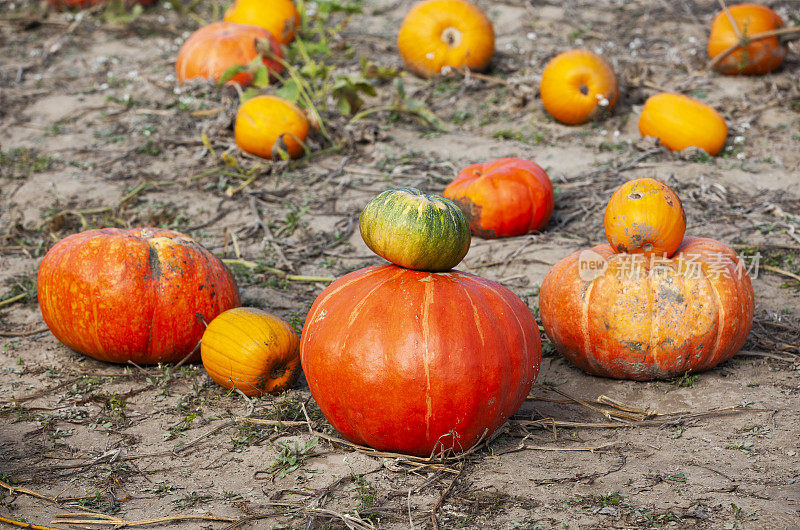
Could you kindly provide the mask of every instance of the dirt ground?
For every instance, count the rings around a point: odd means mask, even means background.
[[[139,521],[179,528],[635,528],[696,526],[703,528],[800,528],[800,305],[800,241],[800,55],[796,44],[779,72],[759,78],[725,78],[706,70],[705,40],[717,1],[480,1],[497,28],[497,54],[486,77],[421,80],[405,75],[402,98],[391,78],[401,66],[393,37],[411,1],[367,1],[356,14],[332,13],[326,24],[335,31],[322,58],[340,73],[359,77],[365,57],[377,95],[366,98],[363,109],[391,106],[350,124],[333,103],[322,114],[332,139],[319,135],[311,142],[316,155],[297,162],[261,162],[236,150],[232,130],[237,91],[202,83],[177,88],[172,67],[180,42],[203,22],[219,18],[223,1],[161,2],[142,13],[99,7],[80,14],[53,13],[34,0],[0,1],[0,399],[0,517],[60,528],[90,528]],[[603,241],[602,210],[613,189],[629,178],[652,175],[669,183],[680,194],[689,216],[687,233],[718,238],[748,257],[758,256],[755,324],[743,352],[712,371],[671,381],[643,383],[592,378],[562,360],[544,336],[544,357],[537,384],[522,408],[491,441],[465,457],[435,462],[377,454],[337,442],[302,380],[289,393],[248,402],[214,384],[200,365],[134,368],[100,363],[61,346],[44,326],[36,303],[35,280],[40,257],[60,238],[83,229],[107,226],[162,226],[188,232],[221,257],[255,262],[255,269],[233,265],[246,305],[261,307],[291,322],[298,330],[326,279],[381,261],[362,244],[356,217],[369,198],[395,184],[439,193],[465,164],[503,156],[528,157],[546,168],[556,188],[556,214],[544,233],[493,241],[476,238],[461,268],[508,285],[537,314],[538,287],[549,267],[570,252]],[[621,77],[621,99],[610,118],[577,128],[557,124],[543,112],[536,88],[545,62],[559,51],[583,46],[605,54]],[[713,159],[700,152],[670,153],[639,137],[636,122],[645,98],[661,90],[679,91],[707,102],[722,112],[731,130],[724,153]],[[766,2],[789,23],[800,24],[800,4],[786,0]],[[265,267],[320,280],[299,282],[275,274]],[[420,118],[430,112],[443,121],[442,131]],[[608,405],[608,398],[640,413]]]

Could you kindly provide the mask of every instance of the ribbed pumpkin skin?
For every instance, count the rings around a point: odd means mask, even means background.
[[[492,23],[477,6],[466,0],[425,0],[414,5],[402,22],[398,35],[398,49],[409,70],[421,77],[426,78],[441,74],[443,69],[447,67],[460,70],[467,69],[474,71],[481,71],[487,68],[494,52],[495,38]]]
[[[307,317],[301,340],[301,361],[310,390],[328,421],[350,441],[383,450],[425,456],[443,449],[465,450],[497,429],[524,401],[538,373],[541,359],[540,337],[535,319],[523,302],[505,287],[474,275],[456,271],[441,273],[420,272],[391,265],[378,265],[352,272],[335,281],[317,297]]]
[[[608,112],[614,107],[618,94],[618,84],[616,75],[608,63],[600,56],[588,50],[577,49],[561,53],[549,61],[542,74],[540,93],[544,109],[560,122],[573,125],[585,123],[594,119],[601,113]]]
[[[366,205],[359,217],[360,232],[366,244],[373,252],[399,266],[422,271],[439,272],[452,269],[462,260],[469,250],[471,237],[469,224],[458,206],[448,199],[426,194],[415,188],[400,188],[382,192]]]
[[[656,265],[664,271],[648,274],[651,262],[641,255],[617,254],[607,245],[600,245],[588,251],[576,252],[557,263],[547,274],[542,284],[539,299],[540,313],[545,330],[560,353],[577,366],[589,373],[610,378],[639,380],[664,379],[709,369],[733,356],[744,344],[752,325],[754,296],[749,276],[735,253],[724,244],[711,239],[687,237],[672,259],[658,261]],[[593,255],[597,265],[607,263],[606,267],[594,280],[580,274],[580,260]],[[641,268],[642,278],[635,278],[630,272],[634,264]],[[695,272],[691,259],[702,268],[702,273]]]
[[[40,308],[45,322],[57,339],[69,347],[101,361],[144,364],[180,361],[194,349],[202,336],[206,324],[223,311],[239,305],[240,301],[236,283],[226,266],[215,256],[188,236],[169,230],[146,228],[130,230],[107,228],[86,231],[68,236],[54,245],[42,260],[38,270],[37,291]]]
[[[638,124],[639,130],[642,136],[659,138],[661,144],[674,151],[679,151],[691,146],[700,148],[713,156],[721,152],[727,137],[727,126],[721,115],[714,108],[687,96],[668,93],[662,93],[650,97],[645,103]]]
[[[228,310],[216,317],[207,327],[202,337],[201,356],[203,364],[210,377],[218,384],[228,389],[237,388],[248,396],[260,396],[266,393],[277,394],[291,387],[298,377],[300,368],[299,349],[299,338],[289,325],[280,319],[258,309],[241,307]]]
[[[780,43],[778,36],[751,41],[745,46],[738,49],[715,65],[715,69],[721,73],[731,75],[743,74],[748,75],[762,75],[770,72],[781,66],[787,52],[786,46]],[[740,4],[731,6],[728,9],[743,37],[751,37],[758,34],[784,27],[784,21],[772,10],[766,6],[755,4]],[[712,21],[708,44],[708,55],[712,59],[739,41],[728,16],[724,11],[720,11]]]
[[[294,39],[296,30],[300,25],[301,19],[296,7],[291,0],[235,0],[224,14],[224,21],[243,24],[249,24],[261,27],[270,32],[280,44],[288,44]]]
[[[542,230],[547,224],[552,214],[554,206],[553,190],[551,182],[545,171],[535,163],[529,160],[516,158],[504,158],[493,161],[474,164],[464,168],[444,190],[444,196],[459,205],[469,222],[473,233],[483,238],[491,238],[522,235],[533,231]]]
[[[686,218],[680,199],[674,191],[666,185],[654,179],[649,178],[633,179],[624,184],[614,192],[605,210],[604,223],[605,233],[609,243],[617,253],[628,253],[671,257],[682,243],[685,234]]]
[[[271,33],[257,26],[224,22],[217,22],[202,27],[193,33],[184,43],[178,53],[176,64],[177,79],[181,84],[192,79],[199,78],[218,81],[227,69],[236,65],[247,65],[258,56],[256,42],[265,39],[270,43],[270,48],[275,55],[282,57],[280,46]],[[227,83],[236,83],[246,86],[252,82],[253,73],[241,72],[231,78]],[[264,58],[263,62],[271,70],[279,74],[284,67],[278,62]]]

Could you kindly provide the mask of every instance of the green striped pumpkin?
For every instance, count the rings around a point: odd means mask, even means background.
[[[433,195],[428,195],[415,188],[398,188],[382,192],[366,205],[359,218],[360,232],[367,246],[378,255],[397,265],[410,269],[433,272],[449,271],[462,260],[469,249],[471,238],[469,224],[459,207],[448,199]]]

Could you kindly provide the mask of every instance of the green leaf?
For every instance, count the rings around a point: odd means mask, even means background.
[[[259,68],[255,69],[254,76],[252,83],[253,86],[259,88],[263,88],[269,85],[269,74],[268,70],[266,66],[262,64]]]
[[[219,81],[217,83],[218,86],[224,85],[225,83],[229,81],[238,74],[247,71],[246,66],[240,65],[233,65],[224,71],[220,77]]]
[[[299,87],[297,83],[294,79],[287,79],[283,86],[276,91],[277,95],[291,102],[296,103],[300,100],[300,91]]]

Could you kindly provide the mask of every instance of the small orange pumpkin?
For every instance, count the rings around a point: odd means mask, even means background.
[[[644,254],[671,257],[683,241],[686,224],[685,214],[680,199],[670,187],[652,178],[640,178],[625,183],[616,190],[610,199],[605,211],[604,221],[605,233],[608,241],[616,253]]]
[[[684,95],[668,93],[662,93],[650,97],[646,101],[638,123],[639,130],[642,136],[659,138],[661,144],[674,151],[679,151],[691,146],[700,148],[710,155],[717,155],[724,146],[728,130],[724,119],[715,109],[697,100]]]
[[[229,389],[236,388],[248,396],[259,396],[266,393],[277,394],[291,387],[298,377],[300,368],[299,337],[287,323],[259,309],[240,307],[221,313],[208,325],[202,337],[201,348],[201,360],[210,377],[218,384]]]
[[[755,35],[784,27],[784,22],[775,12],[766,6],[755,4],[740,4],[728,7],[729,16],[725,11],[719,12],[712,21],[708,45],[708,56],[713,60],[730,47],[739,44],[737,49],[718,61],[713,61],[714,68],[724,74],[734,75],[738,74],[755,75],[763,75],[780,67],[787,52],[786,46],[781,43],[777,35],[761,39],[751,40]],[[732,18],[742,37],[741,41],[731,22]]]
[[[459,206],[469,222],[472,232],[483,238],[491,238],[521,235],[544,228],[552,215],[554,204],[552,183],[544,170],[535,162],[519,158],[504,158],[488,162],[473,164],[460,171],[455,180],[446,187],[443,194]]]
[[[256,46],[257,42],[266,39],[273,53],[278,57],[282,56],[279,45],[271,33],[262,28],[250,25],[221,22],[217,22],[201,27],[186,40],[179,51],[176,63],[177,78],[180,83],[197,78],[218,80],[227,69],[236,65],[247,65],[259,55]],[[230,79],[229,83],[249,84],[253,78],[253,73],[241,72]],[[280,74],[284,67],[276,61],[264,58],[263,62],[270,70]]]
[[[588,50],[577,49],[561,53],[549,61],[543,72],[540,88],[540,94],[544,108],[557,120],[566,124],[580,124],[585,123],[612,109],[616,102],[618,94],[618,84],[616,75],[608,63],[600,56]]]
[[[294,3],[290,0],[235,0],[233,4],[227,9],[224,15],[224,21],[243,24],[249,24],[261,27],[270,32],[280,44],[288,44],[294,39],[296,30],[300,25],[300,16]]]
[[[415,5],[406,16],[402,23],[398,36],[398,46],[401,56],[410,70],[421,77],[431,77],[444,73],[443,69],[450,68],[460,70],[467,69],[475,71],[483,71],[488,65],[494,52],[494,30],[491,22],[477,6],[466,0],[425,0]]]
[[[304,112],[287,100],[274,96],[265,95],[252,98],[241,105],[238,111],[235,123],[235,140],[241,150],[268,159],[280,157],[280,151],[284,151],[294,158],[301,156],[304,151],[303,143],[309,133],[309,123]]]

